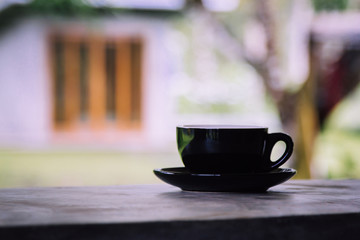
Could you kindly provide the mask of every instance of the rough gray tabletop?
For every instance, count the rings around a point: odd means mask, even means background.
[[[62,232],[74,226],[118,226],[122,225],[131,226],[137,225],[143,227],[147,224],[173,223],[172,227],[176,228],[176,222],[183,228],[185,223],[202,223],[201,227],[206,227],[205,223],[216,223],[223,224],[227,221],[232,224],[237,222],[252,221],[257,219],[263,224],[264,219],[274,219],[276,224],[283,219],[302,219],[308,216],[310,220],[319,217],[320,222],[325,222],[334,217],[334,223],[330,222],[326,227],[329,228],[338,221],[348,220],[360,229],[360,180],[293,180],[272,188],[267,193],[226,193],[186,192],[174,187],[165,184],[153,185],[138,185],[94,187],[64,187],[44,188],[0,189],[0,240],[2,233],[6,237],[16,233],[30,235],[25,230],[29,228],[38,240],[43,235],[36,235],[36,229],[52,229],[47,232],[56,232],[56,227],[62,227]],[[232,236],[230,230],[227,231],[228,237]],[[162,226],[162,235],[166,232]],[[57,239],[68,239],[69,235],[65,238],[54,238]],[[75,238],[81,239],[81,234]],[[83,238],[91,239],[87,235]],[[94,238],[97,234],[91,234]],[[212,232],[208,230],[206,234]],[[122,230],[125,235],[126,231]]]

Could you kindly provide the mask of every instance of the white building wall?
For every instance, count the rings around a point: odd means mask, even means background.
[[[46,52],[46,40],[44,37],[45,28],[43,22],[36,20],[27,20],[15,25],[11,28],[5,30],[0,37],[0,142],[2,145],[25,144],[34,144],[45,141],[48,137],[50,124],[49,120],[49,91],[48,78],[46,70],[48,65],[45,58]]]

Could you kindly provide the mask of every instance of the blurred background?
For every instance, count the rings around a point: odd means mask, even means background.
[[[155,168],[182,166],[175,143],[175,127],[179,124],[244,124],[269,126],[269,132],[283,131],[291,135],[295,142],[295,152],[286,166],[297,169],[296,178],[360,178],[360,88],[360,0],[221,0],[0,0],[0,187],[138,184],[161,183],[151,172]],[[274,155],[282,150],[281,144],[277,144]]]

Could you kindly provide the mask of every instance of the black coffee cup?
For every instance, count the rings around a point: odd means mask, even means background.
[[[255,126],[227,125],[184,125],[182,126],[177,126],[177,140],[178,150],[185,166],[191,173],[245,173],[266,172],[277,168],[286,162],[292,154],[293,148],[293,142],[290,136],[283,133],[268,133],[268,128]],[[271,161],[271,153],[274,146],[279,141],[285,142],[286,146],[285,150],[281,157],[275,161]]]

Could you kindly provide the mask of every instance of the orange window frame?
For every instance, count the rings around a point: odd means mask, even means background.
[[[93,130],[101,130],[110,125],[120,129],[140,129],[142,121],[142,87],[143,51],[144,47],[143,40],[139,37],[108,38],[100,36],[80,36],[63,34],[50,34],[50,60],[52,72],[53,118],[54,129],[60,131],[72,131],[81,128],[87,128]]]

